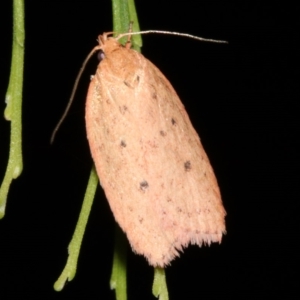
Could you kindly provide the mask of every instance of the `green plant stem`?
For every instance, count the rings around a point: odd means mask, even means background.
[[[7,105],[4,114],[5,118],[11,122],[10,148],[7,169],[2,183],[0,189],[0,219],[4,217],[8,192],[12,180],[17,178],[21,173],[23,168],[22,149],[22,98],[23,80],[24,58],[24,43],[25,39],[24,16],[24,0],[13,0],[13,37],[11,69],[9,84],[5,100]]]
[[[115,242],[114,251],[112,272],[110,282],[111,289],[115,289],[116,297],[117,300],[127,300],[127,265],[126,261],[127,245],[127,239],[121,229],[116,224],[115,237]],[[140,31],[139,26],[134,0],[112,0],[113,20],[113,30],[116,36],[121,33],[128,32],[129,27],[131,22],[133,21],[133,31]],[[142,45],[141,35],[137,35],[132,37],[131,42],[135,49],[140,52],[140,48]],[[124,44],[127,40],[127,38],[122,38],[119,42]]]
[[[71,241],[68,247],[68,252],[69,256],[65,267],[62,273],[54,285],[54,289],[57,291],[61,291],[63,288],[67,280],[70,281],[73,279],[76,273],[77,265],[78,258],[83,237],[93,201],[95,196],[96,189],[98,184],[98,177],[94,167],[92,169],[90,175],[86,192],[82,206],[77,224]]]
[[[127,251],[127,245],[124,241],[126,238],[123,233],[120,229],[116,223],[115,234],[115,240],[112,270],[110,281],[110,287],[115,290],[116,298],[118,300],[127,300],[127,259],[126,255]],[[113,27],[114,35],[116,36],[121,33],[128,31],[130,20],[128,2],[123,0],[112,0]],[[125,44],[127,40],[126,38],[122,38],[119,42]]]
[[[165,270],[162,268],[155,268],[154,271],[154,277],[152,289],[152,292],[155,297],[159,298],[159,300],[167,300],[169,299],[168,294],[168,290],[166,280]]]
[[[128,0],[128,5],[130,18],[130,22],[133,22],[132,29],[133,32],[137,32],[140,31],[140,28],[137,14],[135,6],[134,0]],[[139,52],[141,52],[142,42],[142,38],[140,34],[138,35],[134,35],[131,37],[132,47],[134,49]],[[126,32],[125,30],[124,32]]]
[[[127,300],[126,287],[127,276],[126,273],[126,258],[124,254],[126,251],[126,241],[124,235],[117,226],[116,230],[114,255],[113,264],[113,268],[110,282],[111,288],[116,289],[116,300]],[[133,21],[133,32],[140,31],[134,0],[112,0],[113,6],[113,31],[117,34],[127,32],[129,27],[129,23]],[[159,268],[155,268],[154,273],[154,278],[152,292],[154,296],[159,298],[159,300],[168,300],[168,292],[164,269]],[[141,35],[133,35],[131,38],[132,48],[141,53],[142,41]],[[126,39],[125,38],[119,42],[125,43]]]
[[[128,243],[126,237],[117,224],[115,227],[115,242],[113,260],[113,264],[111,277],[110,282],[110,288],[115,290],[117,300],[127,300],[127,271],[126,273],[127,267],[127,251]]]

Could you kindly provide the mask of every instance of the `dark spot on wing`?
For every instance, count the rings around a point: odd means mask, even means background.
[[[144,180],[145,181],[140,182],[140,189],[143,191],[145,191],[149,186],[148,182]]]
[[[135,78],[129,78],[128,82],[127,80],[125,80],[122,82],[128,87],[133,89],[136,88],[139,84],[140,78],[139,74],[138,76],[137,74]]]
[[[125,113],[128,109],[129,108],[125,105],[121,106],[120,105],[119,109],[121,113],[121,114],[125,114]]]
[[[157,94],[156,87],[150,84],[149,87],[152,99],[157,99]]]
[[[187,170],[187,172],[191,170],[191,162],[190,161],[186,161],[184,164],[184,168],[186,172]]]

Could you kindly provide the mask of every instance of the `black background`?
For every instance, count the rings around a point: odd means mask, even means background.
[[[166,269],[170,299],[215,299],[221,296],[261,298],[282,295],[286,299],[294,294],[299,283],[297,261],[299,254],[299,156],[298,135],[299,70],[297,45],[299,41],[299,11],[294,7],[272,4],[264,5],[262,1],[242,1],[238,4],[218,3],[210,1],[153,1],[136,1],[141,28],[186,32],[204,37],[229,40],[229,45],[210,44],[173,36],[151,35],[144,36],[143,54],[160,68],[176,89],[205,147],[218,179],[227,213],[226,222],[228,232],[221,245],[203,248],[191,246]],[[96,43],[97,34],[112,30],[111,1],[26,1],[26,45],[23,114],[23,135],[24,169],[21,177],[14,181],[10,190],[5,218],[0,221],[0,299],[21,299],[36,296],[45,299],[114,299],[114,292],[109,290],[109,282],[113,244],[114,221],[102,190],[98,189],[81,251],[76,277],[59,294],[51,287],[62,270],[67,258],[67,247],[75,226],[92,163],[86,138],[84,119],[84,104],[90,75],[96,71],[97,59],[92,59],[82,79],[72,108],[60,130],[53,146],[48,145],[51,132],[66,106],[75,78],[84,58]],[[10,1],[0,1],[1,38],[0,75],[0,111],[5,110],[4,97],[7,86],[11,56],[12,10]],[[152,271],[143,257],[129,253],[128,299],[151,299]],[[4,175],[8,154],[10,124],[1,117],[0,123],[0,181]]]

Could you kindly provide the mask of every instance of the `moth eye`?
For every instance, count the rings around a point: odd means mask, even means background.
[[[105,57],[105,55],[104,52],[102,50],[100,50],[97,55],[97,57],[100,63]]]

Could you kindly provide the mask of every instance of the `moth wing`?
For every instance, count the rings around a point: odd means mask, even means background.
[[[183,106],[172,86],[162,73],[149,61],[140,54],[130,49],[118,48],[106,54],[106,58],[99,64],[96,74],[91,82],[86,103],[86,119],[88,140],[99,178],[116,220],[125,232],[134,251],[145,256],[151,265],[164,267],[189,243],[201,246],[203,243],[220,242],[225,229],[224,217],[226,213],[223,207],[216,179],[206,154]]]

